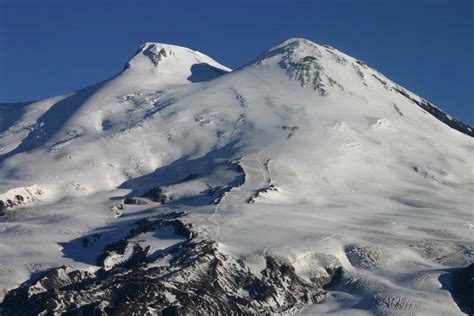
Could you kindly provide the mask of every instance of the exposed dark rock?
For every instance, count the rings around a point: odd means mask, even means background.
[[[404,116],[402,112],[396,104],[394,103],[393,105],[395,110],[400,116]]]
[[[321,96],[326,96],[328,93],[323,82],[322,74],[325,72],[323,66],[318,63],[315,57],[309,56],[296,63],[290,63],[285,66],[287,73],[290,78],[295,79],[299,81],[302,87],[306,86],[311,85],[314,90],[318,91]]]
[[[128,198],[126,198],[123,203],[129,205],[148,205],[149,203],[146,199],[134,197]]]
[[[168,197],[162,188],[158,187],[155,187],[144,193],[142,196],[143,197],[149,198],[151,200],[155,202],[164,203],[166,203],[168,199]]]
[[[320,278],[317,280],[313,280],[311,281],[317,282],[321,285],[323,289],[328,290],[332,289],[333,288],[339,283],[343,276],[344,272],[341,266],[340,266],[336,268],[330,267],[326,269],[328,276],[327,278]]]
[[[361,66],[365,68],[369,68],[368,67],[367,63],[363,62],[365,61],[357,60],[356,63]]]
[[[474,263],[462,269],[455,274],[452,287],[452,294],[454,299],[458,305],[461,310],[465,313],[470,315],[474,315]]]
[[[262,314],[274,312],[294,312],[306,305],[320,303],[325,297],[323,286],[330,283],[338,269],[328,269],[328,276],[307,281],[299,277],[291,265],[277,258],[266,256],[266,266],[259,277],[252,273],[242,260],[232,257],[221,252],[216,242],[201,238],[192,230],[190,225],[184,223],[178,218],[186,215],[180,211],[157,218],[148,218],[135,223],[127,236],[118,242],[108,245],[97,261],[102,268],[94,275],[90,273],[62,266],[24,283],[20,287],[9,292],[2,304],[5,315],[34,315],[42,313],[46,315],[60,314],[71,315],[139,315],[150,314],[173,315],[205,315]],[[157,256],[149,256],[147,247],[143,247],[129,239],[146,232],[151,232],[170,225],[175,228],[175,234],[186,238],[186,240],[164,250]],[[108,257],[113,251],[115,255],[128,253],[125,261],[118,260],[116,265],[106,266]]]
[[[13,208],[15,206],[23,204],[25,202],[25,198],[21,195],[14,195],[16,196],[12,199],[7,199],[5,200],[6,201],[0,200],[0,216],[4,215],[6,210],[9,208]]]
[[[130,268],[139,264],[146,261],[149,253],[150,247],[143,247],[138,244],[124,241],[107,246],[106,250],[97,260],[98,265],[103,266],[107,270],[117,267]]]
[[[378,76],[374,74],[372,74],[373,77],[383,85],[385,89],[390,90],[391,88],[388,83],[388,82],[382,79]]]
[[[248,198],[247,203],[253,204],[260,195],[269,191],[278,191],[278,189],[272,184],[269,185],[269,186],[262,188],[256,191],[253,195]]]
[[[399,94],[406,98],[410,101],[418,106],[425,111],[433,116],[440,121],[452,128],[456,130],[469,136],[474,137],[474,127],[468,125],[450,116],[438,108],[428,101],[420,98],[413,97],[404,89],[396,84],[390,83],[376,75],[372,73],[372,76],[382,84],[387,90],[394,91]],[[403,114],[395,104],[394,105],[395,109],[399,115],[403,116]]]
[[[167,57],[166,49],[162,48],[159,51],[155,45],[149,45],[143,52],[143,54],[149,58],[152,63],[156,66],[157,66],[163,57]]]
[[[429,102],[422,99],[418,100],[410,96],[407,91],[406,91],[400,87],[393,87],[394,90],[417,105],[424,110],[442,122],[454,129],[469,136],[474,137],[474,128],[452,117],[445,113],[435,106]]]
[[[61,302],[55,299],[62,289],[64,294],[63,299],[68,299],[74,297],[67,292],[74,292],[76,285],[94,276],[87,272],[73,269],[67,266],[62,266],[48,271],[38,278],[25,282],[18,290],[8,292],[3,301],[2,306],[7,315],[23,316],[36,315],[46,311],[45,315],[53,315],[53,311],[58,311],[66,312],[68,309],[62,309]]]
[[[359,66],[354,63],[352,63],[353,68],[356,73],[363,82],[365,86],[366,85],[367,85],[364,81],[365,75],[361,70]]]
[[[322,54],[320,48],[313,43],[303,40],[294,40],[296,41],[287,42],[286,45],[271,50],[263,54],[251,63],[258,64],[262,64],[264,61],[281,54],[282,58],[278,65],[285,70],[287,75],[291,78],[299,82],[302,87],[309,87],[315,90],[322,96],[328,95],[328,85],[337,87],[342,90],[344,90],[341,84],[329,76],[321,61]],[[337,62],[346,63],[347,61],[343,56],[328,50],[335,57]],[[310,55],[300,57],[300,47],[306,47],[311,51]]]
[[[5,203],[1,200],[0,201],[0,216],[4,215],[5,210],[6,212],[7,207]]]

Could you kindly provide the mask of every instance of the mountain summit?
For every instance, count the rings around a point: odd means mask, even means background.
[[[377,71],[367,66],[365,62],[356,59],[341,52],[336,49],[326,45],[319,45],[308,40],[299,38],[292,38],[268,50],[251,63],[251,65],[261,65],[267,68],[274,66],[284,69],[289,77],[298,81],[302,87],[311,87],[323,96],[327,95],[332,88],[340,93],[346,92],[350,94],[362,96],[370,91],[377,91],[382,87],[386,90],[404,97],[449,126],[467,135],[474,136],[474,129],[466,124],[448,115],[426,100],[406,90]]]
[[[220,64],[211,58],[199,52],[183,47],[173,45],[158,43],[153,43],[149,42],[142,45],[137,52],[125,67],[125,73],[138,73],[144,75],[152,75],[160,78],[160,80],[169,84],[181,84],[185,83],[206,81],[217,77],[232,70]]]
[[[325,313],[426,314],[461,314],[460,309],[469,311],[467,292],[453,285],[454,301],[445,284],[458,284],[458,273],[473,260],[474,246],[471,221],[473,175],[472,147],[473,129],[365,64],[331,47],[300,39],[291,39],[273,47],[245,65],[233,71],[202,54],[184,47],[155,43],[144,43],[119,75],[83,90],[29,104],[1,104],[0,111],[0,284],[4,292],[1,312],[11,316],[47,313],[118,314],[193,314]]]

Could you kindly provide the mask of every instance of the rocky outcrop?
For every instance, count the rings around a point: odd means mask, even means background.
[[[411,102],[419,107],[426,112],[445,124],[454,129],[469,136],[474,137],[474,128],[451,116],[441,110],[430,102],[422,98],[416,96],[406,90],[400,86],[392,82],[390,82],[385,78],[386,80],[382,79],[383,75],[372,74],[373,78],[375,78],[386,90],[392,91],[402,96],[407,99]],[[404,116],[395,103],[394,108],[400,116]]]
[[[13,188],[4,193],[0,194],[0,216],[4,215],[7,210],[17,206],[31,203],[37,200],[37,198],[43,194],[43,190],[37,185],[33,185],[28,187],[23,187]]]
[[[393,87],[394,90],[436,118],[440,121],[452,128],[457,130],[460,132],[472,137],[474,137],[474,128],[468,125],[457,119],[452,117],[441,110],[426,100],[422,99],[418,100],[410,95],[407,91],[400,87]]]
[[[164,203],[166,203],[168,199],[168,197],[165,192],[161,187],[155,187],[144,193],[142,196],[143,197],[147,198],[155,202]]]
[[[274,47],[256,59],[252,64],[264,64],[276,56],[280,55],[278,62],[279,67],[285,70],[287,76],[299,82],[302,87],[309,87],[315,90],[322,96],[328,95],[328,87],[337,87],[339,91],[344,91],[343,86],[333,78],[329,76],[322,62],[322,54],[320,48],[316,44],[304,39],[291,39]],[[337,57],[337,63],[347,63],[347,60],[333,51],[328,51],[333,58]]]
[[[100,269],[94,274],[64,266],[53,269],[25,283],[7,294],[2,305],[5,315],[59,314],[106,315],[139,315],[150,314],[175,315],[200,314],[204,315],[257,314],[272,312],[293,312],[307,304],[318,304],[325,298],[325,292],[322,287],[331,282],[337,270],[327,268],[328,276],[309,280],[298,277],[292,265],[278,258],[266,256],[266,266],[257,277],[242,260],[228,255],[222,252],[215,241],[202,238],[179,218],[186,215],[180,211],[157,218],[149,218],[141,220],[132,226],[127,236],[119,241],[106,246],[102,254],[97,260]],[[143,234],[156,231],[165,227],[173,227],[175,235],[181,237],[183,241],[154,254],[150,254],[150,247],[139,244],[134,240]]]
[[[264,193],[266,193],[270,191],[278,191],[278,189],[272,184],[258,190],[247,199],[247,203],[251,204],[255,203],[258,198]]]
[[[123,204],[130,205],[148,205],[149,203],[150,202],[146,199],[134,197],[128,197],[124,199]]]
[[[11,199],[9,198],[5,200],[0,200],[0,216],[3,215],[8,208],[11,208],[17,205],[24,203],[25,199],[22,195],[16,195]]]
[[[149,45],[145,50],[144,48],[143,54],[149,58],[152,63],[156,66],[157,66],[162,59],[162,58],[167,57],[166,49],[162,48],[158,48],[157,46],[153,45]]]

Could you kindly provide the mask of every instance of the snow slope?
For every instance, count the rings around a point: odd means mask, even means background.
[[[31,192],[31,198],[6,209],[0,220],[0,288],[10,289],[29,278],[31,273],[66,264],[92,271],[98,269],[94,260],[105,245],[126,235],[130,223],[143,217],[183,209],[189,214],[184,220],[204,236],[217,242],[222,252],[242,259],[257,276],[264,267],[266,256],[271,255],[291,264],[299,276],[308,280],[321,274],[327,257],[336,258],[345,272],[323,303],[304,307],[302,313],[367,314],[461,314],[442,280],[449,269],[468,265],[474,257],[472,194],[474,180],[472,128],[450,117],[428,102],[393,82],[364,63],[328,46],[322,46],[303,39],[291,39],[272,48],[245,66],[233,71],[202,54],[183,47],[154,43],[144,43],[119,76],[67,95],[25,105],[4,104],[0,109],[0,200],[14,199],[18,192]],[[140,196],[154,187],[160,187],[167,198],[166,203],[117,206],[124,197]],[[101,234],[101,238],[85,249],[73,241],[92,234]],[[158,245],[173,245],[176,241],[155,241],[148,234],[143,242]]]

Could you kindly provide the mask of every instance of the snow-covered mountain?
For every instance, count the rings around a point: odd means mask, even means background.
[[[8,315],[48,312],[127,314],[191,313],[259,313],[268,312],[358,314],[462,314],[454,299],[461,302],[463,293],[452,296],[449,290],[456,271],[474,261],[473,216],[473,129],[361,62],[331,47],[318,45],[305,39],[290,39],[268,50],[247,65],[233,71],[201,53],[171,44],[144,43],[119,75],[111,79],[73,93],[33,103],[0,104],[0,287],[4,292],[3,310]]]

